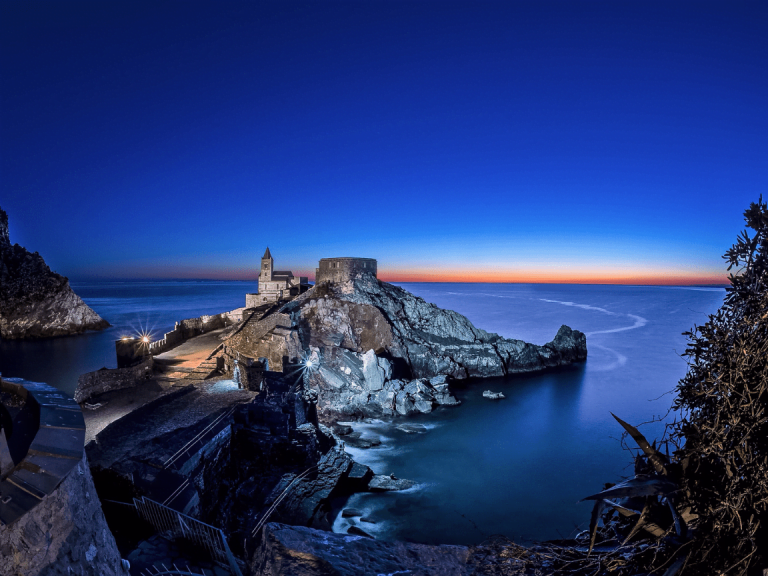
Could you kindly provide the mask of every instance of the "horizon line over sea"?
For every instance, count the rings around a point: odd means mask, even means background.
[[[447,280],[410,280],[383,278],[379,276],[378,279],[388,283],[427,284],[444,284],[503,285],[507,284],[512,285],[585,286],[664,287],[680,287],[727,288],[731,286],[730,281],[720,282],[672,283],[613,282],[549,281],[545,282],[529,281],[477,281],[465,280],[461,281]],[[91,278],[68,278],[72,285],[78,284],[82,285],[92,283],[107,284],[111,283],[190,282],[208,282],[212,283],[223,282],[258,283],[258,275],[252,279],[212,278],[104,278],[97,277]],[[309,277],[310,281],[314,282],[315,278]]]

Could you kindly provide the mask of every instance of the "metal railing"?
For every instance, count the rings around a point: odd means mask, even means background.
[[[164,463],[163,468],[167,468],[175,463],[178,459],[182,457],[186,451],[195,443],[200,440],[217,425],[235,412],[237,406],[233,406],[227,411],[221,414],[190,440]]]
[[[214,560],[228,565],[233,576],[243,576],[229,547],[225,536],[222,530],[176,511],[145,497],[134,499],[135,508],[141,517],[150,523],[160,532],[170,532],[173,536],[186,539],[204,548]]]
[[[310,473],[319,467],[316,465],[307,469],[299,475],[294,478],[277,498],[266,512],[265,512],[252,531],[251,537],[255,537],[259,531],[264,525],[268,519],[288,494],[291,488],[295,487],[302,480],[307,477]]]

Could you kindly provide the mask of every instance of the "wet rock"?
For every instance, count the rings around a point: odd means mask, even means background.
[[[368,485],[368,489],[371,491],[396,491],[405,490],[416,485],[415,481],[404,479],[399,479],[384,475],[374,475]]]
[[[373,437],[363,436],[358,432],[353,432],[353,433],[343,438],[345,442],[349,446],[362,449],[366,449],[382,445],[381,440]]]
[[[360,520],[361,522],[372,523],[370,524],[375,524],[378,523],[374,520],[367,517],[361,517]]]
[[[348,534],[366,537],[372,539],[374,539],[374,537],[360,528],[356,526],[350,526],[347,530]]]
[[[363,515],[363,512],[357,509],[353,508],[347,508],[342,511],[342,517],[344,518],[359,517]]]
[[[363,490],[373,476],[372,470],[367,466],[358,462],[354,462],[352,467],[347,474],[347,480],[353,485],[351,489],[358,490]]]
[[[350,426],[337,423],[332,426],[332,428],[334,433],[339,436],[345,436],[350,434],[353,432],[353,428]]]
[[[493,392],[489,390],[487,390],[483,392],[483,397],[486,398],[493,400],[496,400],[505,398],[504,394],[500,392]]]

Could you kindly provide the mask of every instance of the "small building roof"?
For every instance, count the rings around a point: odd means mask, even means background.
[[[263,259],[267,259],[267,258],[271,259],[272,257],[269,248],[267,247],[263,257],[261,258]]]
[[[275,277],[293,277],[293,275],[291,271],[273,271],[272,276]]]

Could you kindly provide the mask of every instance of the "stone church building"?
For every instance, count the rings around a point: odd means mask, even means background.
[[[274,271],[274,262],[268,246],[261,261],[257,293],[246,294],[246,308],[251,308],[292,298],[309,289],[308,277],[294,277],[291,271]]]

